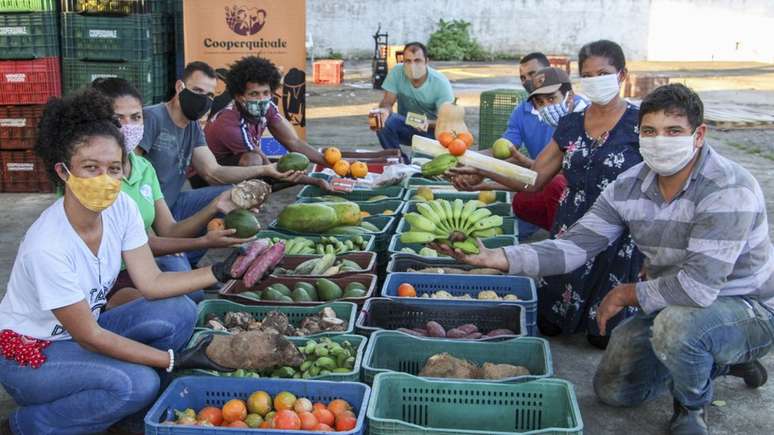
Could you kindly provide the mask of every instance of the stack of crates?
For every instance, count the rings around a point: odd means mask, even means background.
[[[507,89],[496,89],[480,93],[480,100],[479,125],[479,149],[489,149],[497,139],[499,139],[506,130],[511,114],[516,107],[527,98],[527,94],[525,90]]]
[[[60,52],[57,11],[55,0],[0,0],[0,192],[50,192],[52,187],[43,164],[33,151],[37,133],[37,126],[43,111],[43,106],[49,98],[61,95]]]
[[[95,79],[103,77],[120,77],[128,80],[135,86],[143,97],[145,104],[157,103],[169,97],[174,79],[174,27],[171,7],[173,3],[168,0],[62,0],[63,87],[66,94],[88,85]]]

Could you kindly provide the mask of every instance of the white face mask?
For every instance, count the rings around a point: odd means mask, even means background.
[[[143,137],[144,133],[144,126],[143,122],[138,124],[125,124],[121,126],[121,131],[123,134],[125,141],[125,147],[127,153],[131,153],[141,141]]]
[[[689,136],[662,136],[646,137],[640,136],[639,140],[640,152],[645,162],[653,171],[662,176],[670,176],[676,173],[685,167],[695,155],[697,148],[694,147],[695,137],[695,133]]]
[[[620,91],[620,86],[618,80],[618,74],[607,74],[602,76],[583,78],[582,77],[580,82],[583,93],[590,99],[592,103],[603,105],[609,103]]]
[[[404,64],[404,69],[406,74],[410,79],[417,80],[421,79],[425,75],[426,71],[426,65],[408,64]]]

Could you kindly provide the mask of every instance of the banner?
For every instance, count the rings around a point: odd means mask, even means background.
[[[305,138],[305,73],[306,51],[305,45],[306,19],[306,0],[184,0],[184,46],[186,63],[193,61],[204,61],[216,69],[227,68],[238,59],[250,55],[257,55],[271,60],[279,69],[283,77],[283,84],[275,97],[275,101],[285,117],[292,123],[300,137]],[[219,81],[218,92],[222,92],[224,84]]]

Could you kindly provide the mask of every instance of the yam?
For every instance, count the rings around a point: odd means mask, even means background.
[[[472,340],[479,339],[483,336],[482,335],[480,332],[476,332],[469,334],[462,338],[465,339]]]
[[[482,378],[496,380],[520,376],[526,376],[530,375],[530,371],[526,367],[520,366],[515,366],[508,364],[493,364],[488,362],[483,364],[481,372]]]
[[[487,337],[493,337],[509,335],[516,335],[515,332],[509,329],[496,329],[491,331],[486,334]]]
[[[479,330],[476,325],[472,324],[466,324],[459,326],[456,328],[464,332],[465,332],[466,335],[474,333],[479,331]]]
[[[429,336],[434,337],[446,338],[446,332],[444,328],[438,323],[434,321],[429,321],[431,322],[427,322],[426,327]]]
[[[468,334],[466,332],[461,330],[458,328],[453,328],[449,330],[448,330],[446,334],[446,338],[459,339],[464,337]]]
[[[214,336],[206,351],[207,356],[216,363],[225,367],[236,369],[262,370],[279,366],[298,366],[303,363],[304,357],[290,341],[278,332],[272,329],[264,331],[255,330],[240,333],[231,336],[219,335]]]
[[[473,364],[466,360],[460,359],[452,356],[447,353],[434,355],[428,359],[425,365],[419,373],[419,376],[445,378],[470,379],[478,378],[479,369]]]

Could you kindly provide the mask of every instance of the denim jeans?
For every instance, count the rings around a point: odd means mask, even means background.
[[[412,136],[417,135],[434,138],[434,133],[432,129],[427,132],[423,132],[410,126],[405,123],[406,119],[404,116],[397,113],[391,113],[382,129],[377,132],[377,136],[381,145],[384,149],[400,149],[400,145],[411,145]],[[402,157],[405,162],[409,162],[407,156],[401,152]]]
[[[175,220],[181,221],[195,214],[206,207],[212,200],[224,191],[234,187],[230,185],[223,185],[219,186],[212,186],[180,192],[175,203],[169,208]],[[191,265],[195,267],[199,261],[205,254],[207,250],[200,250],[196,251],[188,251],[186,255]],[[206,229],[202,229],[201,235],[206,234]]]
[[[16,435],[75,434],[102,432],[115,423],[150,406],[157,397],[161,381],[157,370],[150,367],[126,362],[86,350],[73,340],[54,341],[43,351],[48,360],[39,368],[21,367],[16,362],[0,356],[0,382],[20,407],[10,415],[11,428]],[[186,297],[175,297],[152,301],[139,299],[101,314],[98,321],[102,328],[161,350],[181,350],[192,334],[196,316],[196,306]]]
[[[162,272],[187,272],[193,270],[187,257],[183,254],[171,254],[169,255],[160,256],[155,258],[157,265]],[[198,290],[193,292],[186,294],[193,302],[198,304],[204,297],[204,290]]]
[[[712,401],[714,377],[728,374],[729,365],[749,362],[762,357],[771,349],[774,338],[774,312],[755,300],[739,296],[719,298],[707,308],[696,308],[680,306],[670,306],[657,313],[636,315],[624,321],[613,330],[609,345],[594,376],[594,388],[601,401],[613,406],[634,406],[651,399],[669,389],[676,400],[688,408],[699,408],[707,405]]]

